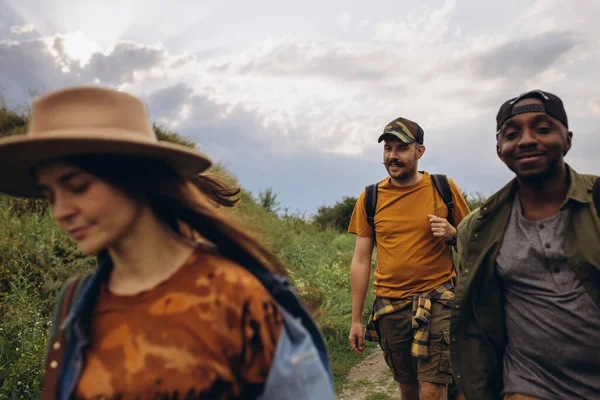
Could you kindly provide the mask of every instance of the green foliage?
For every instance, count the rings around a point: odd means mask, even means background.
[[[478,193],[474,195],[469,195],[464,192],[462,192],[463,196],[465,199],[470,210],[472,211],[480,207],[486,200],[486,198],[482,195]]]
[[[268,187],[264,192],[259,190],[258,203],[268,212],[276,214],[280,209],[280,204],[277,200],[277,194],[273,192],[272,188]]]
[[[77,251],[73,242],[57,228],[45,208],[26,210],[22,208],[23,202],[0,195],[0,288],[0,398],[39,398],[42,367],[46,346],[46,341],[55,297],[63,282],[78,272],[87,272],[94,266],[94,260],[82,257]]]
[[[11,136],[11,135],[24,133],[26,130],[28,120],[26,116],[7,110],[4,106],[0,105],[0,137]]]
[[[357,197],[343,197],[343,199],[332,206],[323,206],[319,208],[315,217],[314,218],[314,223],[321,229],[331,228],[337,230],[335,231],[343,232],[347,230],[352,214],[357,201]]]
[[[177,133],[170,131],[163,127],[155,124],[153,126],[155,133],[157,136],[158,140],[165,141],[176,144],[182,145],[193,149],[197,149],[197,146],[195,142],[186,139]]]

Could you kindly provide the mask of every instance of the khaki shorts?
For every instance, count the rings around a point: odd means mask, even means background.
[[[378,320],[380,339],[380,345],[383,351],[386,362],[393,374],[394,379],[400,383],[410,383],[421,381],[442,384],[451,384],[453,380],[450,364],[449,343],[449,335],[451,308],[436,302],[432,302],[430,321],[429,350],[430,357],[426,360],[418,359],[412,356],[411,349],[413,339],[412,318],[412,304],[408,304],[405,308],[395,312],[381,316]]]

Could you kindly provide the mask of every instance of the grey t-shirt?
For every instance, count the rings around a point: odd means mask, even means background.
[[[566,215],[564,211],[541,221],[529,221],[523,217],[519,197],[516,195],[509,221],[497,260],[497,268],[505,286],[505,312],[508,341],[504,357],[504,394],[519,393],[547,400],[561,399],[600,399],[600,312],[568,265],[563,248]]]

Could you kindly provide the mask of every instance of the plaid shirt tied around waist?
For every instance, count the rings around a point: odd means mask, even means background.
[[[421,359],[429,359],[429,321],[432,301],[438,302],[448,307],[453,301],[454,297],[454,285],[452,281],[449,281],[429,291],[412,297],[412,299],[400,299],[376,297],[371,314],[365,330],[364,337],[365,340],[379,342],[380,336],[377,321],[381,316],[395,312],[405,308],[408,304],[412,303],[412,327],[414,331],[413,342],[411,348],[411,352],[414,357]]]

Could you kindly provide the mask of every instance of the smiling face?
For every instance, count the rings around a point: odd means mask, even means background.
[[[534,178],[548,176],[552,176],[564,166],[564,157],[571,148],[572,133],[560,122],[547,114],[540,112],[517,114],[502,125],[498,134],[497,149],[498,155],[502,160],[519,178]],[[535,104],[544,104],[541,100],[534,98],[526,98],[515,104],[514,108],[526,105]]]
[[[425,150],[424,146],[416,142],[409,144],[403,142],[391,136],[385,137],[384,145],[383,162],[387,171],[391,178],[397,181],[404,181],[412,178],[417,174],[418,166],[418,162]]]
[[[109,247],[128,234],[140,216],[140,203],[108,183],[71,164],[60,162],[53,162],[40,167],[35,171],[40,192],[49,201],[53,216],[60,228],[68,233],[77,243],[79,250],[86,255],[91,255]]]

